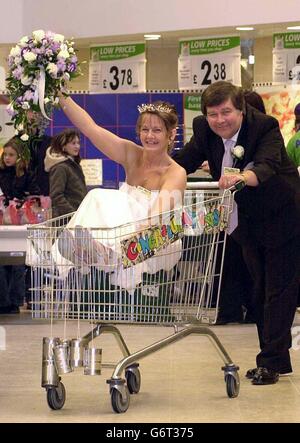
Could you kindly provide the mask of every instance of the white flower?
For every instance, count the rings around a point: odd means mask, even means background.
[[[73,47],[70,47],[68,51],[69,51],[70,54],[73,54],[75,52]]]
[[[63,79],[67,81],[71,80],[70,79],[70,77],[69,73],[65,72],[63,75]]]
[[[21,47],[25,47],[27,45],[28,41],[28,36],[24,36],[20,39],[19,44]]]
[[[60,45],[60,50],[63,51],[69,50],[68,49],[68,48],[67,44],[63,43]]]
[[[29,139],[29,138],[28,134],[25,133],[20,137],[22,141],[28,141]]]
[[[21,78],[21,83],[25,86],[29,86],[32,82],[32,77],[29,77],[25,75],[22,75]]]
[[[12,48],[9,55],[15,57],[20,55],[21,53],[21,49],[17,44],[16,46]]]
[[[45,97],[44,100],[45,105],[46,104],[50,102],[50,98],[49,97]]]
[[[24,128],[23,124],[18,124],[17,126],[17,130],[20,131],[22,131]]]
[[[36,60],[37,56],[37,55],[30,51],[29,52],[25,52],[23,56],[25,60],[29,62],[30,63]]]
[[[41,42],[42,39],[45,38],[45,32],[42,30],[37,30],[32,32],[33,37],[37,42]]]
[[[20,65],[22,63],[22,59],[21,54],[20,56],[16,56],[14,59],[15,66],[16,65]]]
[[[22,109],[26,110],[30,109],[30,106],[28,102],[26,100],[24,103],[23,101],[22,108]]]
[[[54,41],[57,42],[63,42],[64,40],[64,35],[60,34],[55,34],[53,38]]]
[[[69,58],[70,55],[68,51],[66,50],[61,50],[58,54],[57,56],[61,58],[65,59]]]
[[[244,154],[244,147],[240,145],[237,145],[231,148],[231,150],[232,156],[237,159],[240,160],[243,158]]]
[[[56,77],[58,69],[55,63],[49,63],[46,68],[46,69],[52,77]]]

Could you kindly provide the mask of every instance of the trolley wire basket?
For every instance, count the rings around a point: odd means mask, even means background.
[[[111,228],[85,228],[81,226],[71,226],[72,214],[56,218],[28,228],[27,261],[32,270],[32,312],[34,318],[44,318],[50,321],[50,336],[43,339],[42,387],[46,388],[48,405],[53,409],[61,409],[65,401],[65,389],[61,379],[62,374],[73,371],[76,367],[84,367],[84,374],[101,374],[102,350],[92,346],[95,339],[105,332],[114,335],[123,354],[123,359],[116,364],[109,380],[112,407],[115,412],[125,412],[128,408],[131,394],[139,392],[141,379],[138,361],[150,354],[191,334],[205,335],[215,344],[224,362],[223,369],[228,397],[236,397],[239,392],[238,366],[234,365],[226,351],[210,327],[216,320],[221,283],[227,224],[232,209],[233,193],[216,190],[186,190],[183,208],[153,218]],[[134,353],[130,352],[118,328],[118,324],[131,324],[173,325],[175,333]],[[77,320],[78,331],[76,339],[68,337],[68,320]],[[55,337],[54,331],[56,320],[64,321],[64,338]],[[82,321],[90,321],[92,330],[81,338],[80,325]]]

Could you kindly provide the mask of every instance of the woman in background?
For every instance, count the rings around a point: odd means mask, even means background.
[[[55,136],[46,152],[45,163],[45,169],[49,174],[50,195],[52,203],[52,216],[55,217],[67,214],[76,211],[87,193],[85,178],[80,163],[80,132],[74,128],[67,129]]]

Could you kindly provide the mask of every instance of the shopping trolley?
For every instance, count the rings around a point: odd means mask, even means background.
[[[68,223],[72,215],[60,217],[29,227],[27,257],[32,269],[32,317],[50,321],[50,337],[43,337],[42,386],[46,389],[48,406],[55,410],[63,408],[65,400],[65,389],[61,379],[62,375],[81,367],[86,375],[96,375],[101,373],[102,359],[102,349],[95,346],[95,340],[105,333],[113,334],[123,355],[122,359],[113,366],[112,377],[108,381],[112,407],[116,413],[123,413],[129,408],[130,394],[136,394],[140,391],[141,379],[139,361],[149,355],[192,334],[207,336],[217,349],[224,363],[223,369],[228,398],[237,397],[239,392],[238,366],[234,364],[218,338],[209,326],[216,321],[221,282],[227,225],[233,202],[233,192],[228,191],[191,189],[186,191],[183,208],[158,216],[154,219],[135,222],[112,228],[84,228],[80,226],[69,228]],[[131,354],[117,324],[173,326],[174,332],[162,339]],[[68,337],[68,320],[77,320],[77,338]],[[64,337],[58,337],[53,333],[58,320],[64,321]],[[91,323],[91,331],[82,337],[79,326],[83,320]]]

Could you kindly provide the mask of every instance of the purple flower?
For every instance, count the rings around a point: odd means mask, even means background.
[[[9,56],[8,59],[8,64],[11,69],[15,64],[15,58],[13,56]]]
[[[70,72],[74,72],[76,71],[76,67],[77,67],[75,63],[68,63],[67,66],[67,71]]]
[[[29,90],[28,90],[26,91],[25,92],[23,98],[24,101],[29,101],[33,99],[34,95],[33,91]]]
[[[23,67],[19,66],[17,68],[12,71],[12,74],[15,79],[20,80],[22,75],[24,71]]]
[[[23,98],[20,96],[16,98],[16,104],[21,105],[22,105],[23,101]]]
[[[53,52],[51,48],[47,48],[45,51],[45,55],[48,57],[51,57],[53,54]]]
[[[14,109],[12,105],[13,104],[9,104],[6,109],[6,110],[10,117],[12,117],[12,118],[17,114]]]
[[[51,44],[51,48],[53,52],[56,52],[60,50],[60,43],[56,42],[52,42]]]
[[[66,64],[64,59],[59,58],[56,64],[58,69],[59,70],[57,71],[64,72],[66,68]]]
[[[23,58],[24,56],[24,54],[31,51],[32,50],[28,47],[24,47],[23,49],[22,47],[21,54]]]

